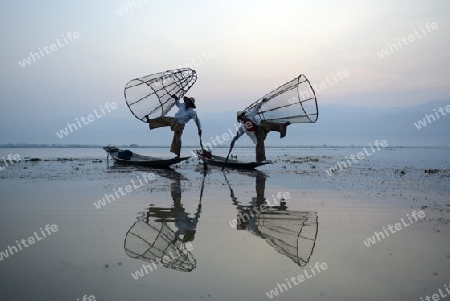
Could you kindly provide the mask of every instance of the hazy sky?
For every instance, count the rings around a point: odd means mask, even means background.
[[[107,102],[118,102],[119,108],[111,116],[134,118],[124,105],[123,88],[130,79],[190,64],[198,73],[198,79],[189,94],[196,97],[200,113],[241,108],[302,73],[318,85],[324,81],[326,87],[317,93],[320,105],[339,104],[367,107],[410,106],[431,100],[448,98],[449,92],[450,1],[365,0],[303,1],[151,1],[139,0],[80,1],[8,1],[2,4],[3,12],[0,22],[0,35],[2,43],[0,100],[2,106],[0,117],[3,121],[31,120],[44,123],[64,118],[71,122],[76,117],[86,115]],[[18,63],[41,50],[44,56],[24,67]],[[348,70],[349,76],[339,78],[338,71]],[[68,37],[70,31],[73,35],[72,42]],[[380,57],[382,49],[388,54]],[[45,45],[49,54],[43,51]]]

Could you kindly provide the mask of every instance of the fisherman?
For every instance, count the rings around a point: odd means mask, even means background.
[[[201,124],[196,112],[194,109],[196,108],[195,103],[195,98],[191,97],[183,96],[184,103],[180,103],[179,98],[175,95],[170,96],[175,99],[175,104],[179,109],[175,116],[176,117],[165,116],[161,116],[153,119],[149,119],[146,115],[147,120],[150,130],[157,128],[162,127],[170,126],[174,134],[172,142],[170,151],[176,155],[176,159],[180,157],[181,145],[182,144],[181,137],[186,123],[187,123],[192,119],[194,120],[197,126],[199,137],[202,133]]]
[[[264,141],[270,131],[276,131],[280,133],[280,139],[286,136],[286,129],[290,122],[282,123],[278,123],[270,122],[256,118],[256,116],[261,107],[263,103],[267,102],[267,98],[263,98],[256,106],[246,113],[245,111],[237,111],[237,121],[241,123],[241,125],[237,133],[234,137],[231,143],[230,147],[230,151],[234,146],[235,142],[245,133],[249,136],[256,145],[256,161],[259,163],[266,160],[265,151]]]

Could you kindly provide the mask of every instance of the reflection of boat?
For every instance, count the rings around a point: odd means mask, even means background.
[[[151,205],[146,211],[141,213],[137,220],[129,230],[126,235],[124,245],[126,254],[130,257],[154,263],[159,262],[162,266],[176,270],[189,272],[196,268],[196,261],[191,252],[192,246],[190,242],[194,240],[197,224],[200,217],[201,209],[201,200],[204,184],[204,178],[203,180],[200,199],[195,215],[192,219],[185,210],[181,201],[181,186],[180,181],[182,175],[174,171],[170,178],[174,180],[171,184],[171,195],[173,202],[173,206],[167,207],[158,207]],[[174,223],[177,229],[175,232],[169,225],[169,223]],[[169,259],[162,263],[164,257]]]
[[[290,258],[294,262],[301,267],[305,266],[309,261],[313,253],[318,232],[318,218],[316,212],[287,210],[286,201],[282,199],[278,200],[272,200],[273,205],[264,197],[266,177],[264,173],[257,171],[255,175],[256,177],[256,197],[253,197],[249,205],[243,205],[237,200],[231,187],[230,183],[224,174],[225,179],[229,186],[231,198],[233,203],[238,209],[238,215],[236,221],[237,230],[247,230],[256,236],[263,239],[279,253]]]
[[[189,180],[184,175],[171,168],[155,168],[143,166],[133,165],[129,165],[115,164],[109,165],[108,163],[108,172],[121,174],[125,173],[126,174],[132,174],[136,172],[140,172],[150,174],[148,173],[153,173],[158,176],[168,179],[177,181],[184,180]]]
[[[153,167],[158,168],[168,168],[172,165],[186,160],[191,157],[177,157],[169,159],[154,157],[146,156],[135,153],[128,150],[124,150],[114,147],[109,147],[102,147],[113,159],[117,163],[131,165],[137,165]]]
[[[270,161],[260,162],[248,162],[237,160],[230,157],[227,161],[225,157],[217,156],[218,155],[203,156],[202,150],[194,150],[193,152],[200,160],[204,160],[208,165],[238,169],[243,169],[250,170],[263,165],[271,163]]]

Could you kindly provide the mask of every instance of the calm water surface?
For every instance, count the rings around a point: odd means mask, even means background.
[[[336,161],[361,150],[348,148],[344,149],[269,149],[268,154],[275,163],[253,172],[222,171],[211,167],[206,175],[195,160],[166,171],[107,164],[105,153],[100,149],[0,149],[0,157],[18,153],[23,157],[37,157],[43,160],[36,162],[19,162],[0,171],[0,252],[13,252],[19,241],[40,234],[46,225],[57,225],[58,230],[2,259],[0,263],[1,300],[77,300],[86,295],[93,295],[100,300],[270,300],[268,293],[276,300],[416,300],[436,292],[450,283],[450,246],[447,211],[445,205],[434,211],[425,210],[427,217],[367,247],[363,242],[377,231],[399,222],[414,210],[421,210],[426,201],[423,192],[432,188],[447,193],[449,161],[447,149],[392,149],[375,154],[341,174],[330,177],[323,171]],[[135,149],[138,153],[168,156],[165,149]],[[237,149],[238,158],[250,160],[254,155],[252,149]],[[425,179],[423,168],[446,169],[439,174]],[[391,194],[399,190],[416,196],[416,200]],[[142,182],[144,173],[154,173],[154,181]],[[403,179],[393,173],[395,169],[407,170]],[[291,279],[306,275],[303,282],[295,284]],[[316,159],[294,164],[300,158]],[[365,175],[369,167],[375,170],[375,174]],[[394,178],[397,182],[388,187],[384,186]],[[316,264],[327,269],[312,270]],[[420,183],[415,182],[416,177],[424,177]]]

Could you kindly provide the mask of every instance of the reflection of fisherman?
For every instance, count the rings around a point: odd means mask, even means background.
[[[237,205],[238,209],[238,214],[237,219],[239,222],[237,230],[244,230],[246,229],[254,233],[259,233],[258,226],[255,224],[262,213],[263,215],[266,210],[274,209],[277,210],[286,210],[286,203],[282,198],[280,201],[274,200],[273,204],[267,199],[265,197],[265,191],[266,175],[259,171],[256,175],[256,182],[255,186],[256,190],[256,197],[252,197],[251,200],[250,205],[248,206]]]
[[[270,122],[264,120],[260,120],[255,118],[263,103],[267,102],[267,99],[263,98],[256,106],[246,113],[245,111],[237,111],[237,121],[241,123],[241,125],[237,133],[233,139],[230,146],[230,150],[233,148],[235,143],[241,135],[242,136],[245,132],[249,136],[256,145],[256,161],[259,162],[266,160],[265,151],[264,141],[270,131],[275,131],[280,132],[280,138],[283,138],[286,134],[286,128],[291,122],[282,123],[278,123]]]
[[[200,121],[195,110],[195,99],[192,97],[184,97],[184,103],[182,104],[180,103],[178,98],[175,94],[171,97],[175,99],[175,104],[179,109],[175,116],[176,117],[165,116],[161,116],[153,119],[149,119],[146,115],[150,130],[157,128],[162,127],[170,126],[174,134],[172,142],[170,151],[175,154],[179,157],[182,143],[181,138],[186,122],[187,123],[192,119],[195,121],[198,129],[198,135],[201,136],[202,130]]]
[[[202,206],[200,201],[198,205],[197,210],[193,218],[189,217],[189,213],[186,212],[181,202],[181,185],[178,177],[177,181],[171,183],[171,194],[174,204],[173,210],[171,215],[175,218],[175,225],[178,229],[175,233],[177,237],[183,235],[183,242],[193,241],[195,237],[196,230],[197,224],[199,220]]]
[[[151,204],[148,210],[139,214],[138,219],[128,231],[125,238],[124,247],[127,255],[133,258],[141,259],[151,264],[143,266],[144,270],[141,269],[141,276],[145,271],[148,275],[148,270],[152,271],[158,268],[157,265],[180,271],[189,272],[196,268],[196,261],[192,253],[192,245],[189,241],[193,240],[195,230],[199,217],[199,209],[196,217],[195,222],[190,220],[181,203],[181,186],[180,182],[182,175],[173,170],[169,170],[169,172],[161,171],[160,175],[172,179],[171,188],[171,194],[174,204],[161,207],[157,207]],[[175,223],[178,229],[177,233],[168,223]],[[137,271],[133,277],[137,279],[139,275]],[[184,238],[179,236],[184,234]]]
[[[196,229],[198,221],[200,217],[201,209],[201,204],[199,204],[197,210],[196,214],[195,212],[195,217],[191,218],[188,213],[187,214],[184,210],[179,212],[177,216],[175,218],[175,226],[179,229],[175,232],[177,236],[184,235],[183,238],[183,242],[186,242],[193,241],[195,237]]]
[[[278,202],[274,197],[275,207],[269,203],[269,200],[264,197],[266,177],[261,171],[256,174],[256,197],[252,197],[251,201],[249,205],[242,205],[237,200],[229,182],[224,174],[225,179],[229,186],[231,199],[233,203],[238,209],[238,214],[237,219],[229,222],[230,226],[235,227],[239,230],[246,230],[265,241],[280,254],[289,258],[299,266],[304,267],[309,261],[313,253],[318,231],[318,221],[317,212],[287,210],[286,201],[281,197]]]
[[[251,205],[252,209],[248,209],[243,206],[238,215],[238,219],[240,219],[240,223],[237,230],[245,230],[247,227],[252,228],[248,230],[257,230],[254,224],[255,222],[255,217],[262,213],[262,205],[264,205],[266,200],[265,197],[265,186],[266,178],[265,173],[257,172],[256,177],[256,186],[255,184],[256,191],[256,197],[251,197]],[[244,216],[253,217],[251,218],[244,219]]]

